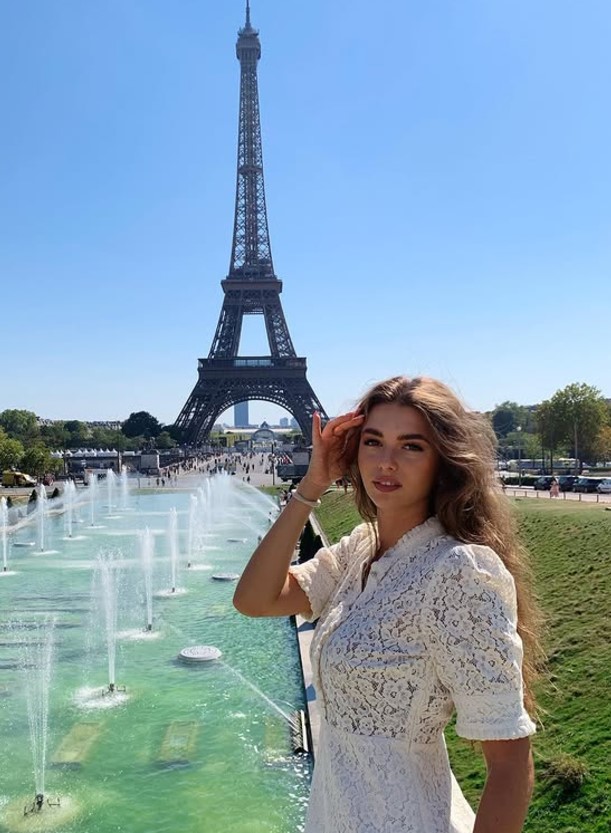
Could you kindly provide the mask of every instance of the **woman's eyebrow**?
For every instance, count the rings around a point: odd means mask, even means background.
[[[411,434],[403,434],[398,436],[397,439],[402,441],[415,440],[419,440],[431,444],[429,439],[423,435],[418,433],[413,433]],[[368,427],[364,427],[361,433],[363,434],[367,433],[377,437],[382,437],[383,433],[377,429]]]

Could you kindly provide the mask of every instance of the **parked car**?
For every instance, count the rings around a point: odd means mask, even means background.
[[[558,479],[559,487],[560,491],[564,492],[571,491],[574,485],[578,478],[576,475],[561,475]]]
[[[611,478],[603,478],[598,485],[598,492],[602,494],[611,494]]]
[[[533,486],[533,490],[550,490],[551,484],[555,478],[551,476],[540,476],[534,481]]]
[[[582,476],[577,479],[573,486],[573,492],[592,493],[596,493],[601,482],[599,478],[589,477],[584,477]]]

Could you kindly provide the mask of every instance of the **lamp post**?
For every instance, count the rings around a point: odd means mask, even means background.
[[[522,427],[517,425],[518,439],[518,472],[519,482],[518,484],[520,488],[522,484],[522,478],[521,455],[521,435]]]

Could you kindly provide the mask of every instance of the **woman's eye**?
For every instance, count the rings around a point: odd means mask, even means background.
[[[411,443],[408,443],[403,447],[411,451],[415,451],[419,452],[423,451],[423,447],[419,445]]]
[[[379,441],[377,439],[371,438],[365,438],[363,441],[363,445],[368,446],[374,446],[379,445]]]

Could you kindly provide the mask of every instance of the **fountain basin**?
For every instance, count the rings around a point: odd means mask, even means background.
[[[254,525],[249,537],[254,541],[267,523],[266,498],[255,492],[253,499],[266,510],[251,516],[249,507],[236,506],[233,483],[214,481],[190,517],[188,492],[138,495],[133,507],[98,533],[59,545],[66,520],[61,516],[49,518],[48,542],[61,552],[47,559],[35,557],[31,546],[13,550],[10,564],[20,575],[0,583],[0,661],[3,676],[0,697],[11,697],[0,710],[3,770],[0,803],[0,830],[36,831],[37,817],[16,818],[35,797],[25,698],[14,643],[27,637],[13,632],[11,622],[18,613],[30,634],[30,621],[45,613],[57,615],[52,688],[50,692],[48,753],[44,793],[50,796],[72,796],[82,810],[56,827],[48,814],[40,833],[86,833],[128,830],[132,833],[179,830],[183,833],[200,833],[204,803],[207,830],[288,833],[302,826],[309,781],[309,764],[292,756],[287,720],[269,698],[289,704],[289,713],[304,702],[294,629],[288,619],[250,620],[237,614],[230,602],[230,585],[200,579],[201,572],[179,572],[178,583],[188,590],[178,601],[153,595],[161,588],[170,586],[171,546],[161,522],[145,579],[137,534],[154,514],[165,518],[176,505],[180,564],[187,554],[212,573],[240,573],[248,556],[245,546],[225,544],[225,537],[246,537],[245,520]],[[116,645],[116,677],[108,672],[109,653],[102,592],[95,565],[101,551],[114,553],[111,570],[117,592]],[[222,651],[222,658],[201,663],[176,658],[183,647],[203,645]],[[272,748],[279,764],[271,769],[264,756],[266,729],[278,734]],[[129,694],[101,692],[110,678],[128,686]],[[150,619],[145,605],[148,581],[153,602]],[[7,823],[5,810],[15,802],[15,822]],[[206,536],[215,537],[224,544],[211,549]],[[146,621],[155,621],[155,631],[143,631]],[[191,522],[194,527],[191,551],[188,546]]]

